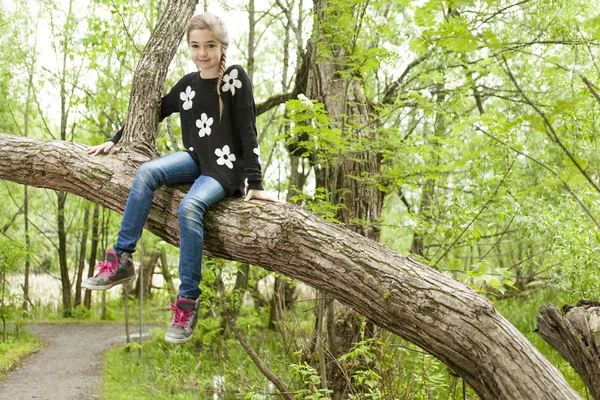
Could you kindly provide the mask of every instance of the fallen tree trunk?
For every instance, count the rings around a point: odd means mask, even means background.
[[[445,363],[468,383],[484,399],[576,399],[580,398],[553,366],[504,318],[496,311],[489,301],[466,286],[380,244],[356,234],[341,226],[326,222],[304,209],[293,205],[231,199],[223,201],[209,211],[205,220],[205,248],[207,255],[250,263],[297,279],[326,292],[372,320],[378,325],[419,346]],[[92,157],[87,155],[85,146],[59,141],[39,141],[0,133],[0,179],[77,194],[112,210],[122,213],[134,172],[127,155]],[[186,188],[168,187],[157,191],[146,228],[173,245],[178,245],[177,208]]]
[[[551,345],[575,370],[586,385],[594,399],[600,399],[600,302],[584,301],[578,302],[577,307],[563,306],[564,316],[553,305],[540,307],[540,314],[537,318],[539,327],[538,332],[541,338]]]

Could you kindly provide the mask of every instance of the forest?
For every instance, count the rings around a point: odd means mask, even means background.
[[[208,0],[3,0],[0,4],[0,316],[0,384],[24,355],[43,345],[27,330],[31,324],[112,324],[117,332],[127,329],[128,341],[105,354],[100,398],[113,399],[553,399],[600,399],[600,129],[600,3],[592,0]],[[81,287],[115,240],[135,170],[145,161],[183,149],[180,117],[175,114],[158,123],[160,99],[183,75],[196,71],[184,33],[190,16],[207,11],[226,21],[231,39],[226,62],[243,66],[253,85],[264,187],[279,203],[226,198],[206,214],[202,290],[198,325],[192,341],[180,346],[164,342],[178,283],[179,237],[177,207],[190,185],[168,186],[157,190],[144,234],[133,256],[138,275],[135,283],[96,293]],[[106,142],[123,126],[123,138],[109,155],[89,156],[86,148]],[[143,342],[129,341],[129,324],[154,323],[152,337]]]

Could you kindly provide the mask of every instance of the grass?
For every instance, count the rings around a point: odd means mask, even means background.
[[[18,336],[14,334],[9,334],[7,341],[0,341],[0,379],[3,379],[10,370],[16,366],[23,358],[33,353],[43,347],[43,342],[39,339],[31,334],[25,329],[20,329]]]
[[[107,355],[104,368],[103,398],[108,400],[153,398],[170,399],[212,399],[216,393],[218,399],[250,399],[279,398],[272,384],[261,374],[233,336],[223,337],[218,318],[207,317],[201,318],[193,341],[180,347],[165,343],[163,329],[155,330],[153,339],[143,345],[140,359],[137,346],[123,347],[111,350]],[[380,392],[379,396],[365,396],[360,398],[378,399],[389,398],[390,393],[397,394],[392,398],[403,399],[462,399],[461,381],[450,374],[444,364],[394,335],[388,334],[383,337],[381,342],[361,344],[355,350],[355,354],[360,354],[356,360],[351,356],[347,359],[348,363],[360,362],[362,354],[373,357],[372,367],[381,377],[375,378],[377,389],[371,391],[363,386],[364,394]],[[286,338],[266,328],[267,314],[256,316],[254,308],[246,309],[238,319],[238,324],[262,359],[299,399],[304,399],[311,386],[309,382],[316,378],[315,374],[301,378],[297,372],[304,369],[300,360],[301,347],[306,346],[314,325],[314,316],[309,301],[287,315],[286,331],[291,332]],[[469,387],[467,399],[478,398]]]
[[[219,316],[212,317],[208,315],[200,319],[193,340],[185,345],[172,345],[164,341],[164,329],[153,330],[153,339],[142,346],[142,357],[139,358],[137,345],[118,348],[108,351],[104,365],[105,372],[102,393],[102,398],[111,400],[156,398],[167,399],[212,399],[216,392],[219,399],[240,399],[250,392],[273,393],[274,389],[250,359],[232,334],[223,334]],[[253,307],[238,317],[238,325],[246,334],[247,338],[263,360],[275,373],[289,383],[291,379],[288,370],[289,362],[287,355],[294,351],[282,340],[278,340],[265,327],[268,316],[262,310],[260,315],[256,317],[256,311]],[[310,329],[308,325],[302,329]]]
[[[213,368],[206,368],[207,364],[214,366],[218,363],[206,358],[211,356],[211,352],[200,352],[197,341],[181,346],[173,346],[163,342],[164,330],[157,330],[152,341],[142,345],[142,354],[140,359],[137,345],[127,346],[109,351],[104,362],[105,372],[101,398],[113,400],[143,399],[154,398],[185,399],[212,398],[215,390],[212,384],[215,375],[220,373]]]

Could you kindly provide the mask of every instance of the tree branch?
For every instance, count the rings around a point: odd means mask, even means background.
[[[256,105],[257,115],[260,115],[277,106],[284,103],[289,100],[295,98],[297,92],[293,91],[291,92],[275,95],[269,98],[263,102]]]
[[[592,94],[596,99],[599,103],[600,101],[600,95],[594,90],[594,86],[586,77],[582,77],[582,79],[584,83]]]
[[[484,20],[483,20],[482,24],[484,24],[495,18],[498,15],[514,7],[530,2],[532,0],[522,0],[522,1],[512,4],[500,9],[489,16]]]
[[[509,167],[505,173],[503,177],[492,194],[481,208],[477,214],[467,225],[455,239],[452,243],[444,252],[433,265],[437,265],[448,253],[456,244],[460,240],[463,235],[470,227],[479,217],[488,206],[495,197],[497,193],[503,184],[513,167],[515,161],[514,158]]]
[[[600,303],[587,301],[580,301],[576,307],[563,306],[564,316],[553,306],[543,306],[537,319],[539,327],[537,331],[540,337],[554,348],[576,371],[581,377],[594,399],[600,399]]]
[[[427,59],[431,53],[432,52],[428,51],[421,56],[414,60],[407,66],[398,79],[391,84],[385,89],[383,98],[380,104],[391,104],[395,96],[397,91],[405,77],[407,76],[411,69],[415,67]]]

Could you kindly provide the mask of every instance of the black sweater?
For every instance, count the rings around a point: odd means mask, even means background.
[[[245,177],[248,181],[248,189],[262,189],[262,178],[257,139],[256,112],[252,89],[248,75],[240,65],[232,65],[225,72],[221,87],[221,96],[223,103],[222,118],[219,117],[219,109],[218,96],[216,91],[217,79],[203,79],[198,72],[187,74],[162,98],[160,120],[176,112],[180,112],[183,144],[186,150],[199,165],[202,175],[211,176],[219,182],[228,194],[238,197],[243,195]],[[110,140],[116,143],[121,139],[122,129]]]

